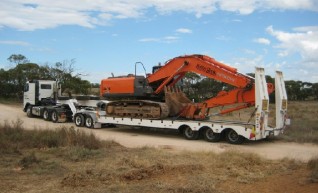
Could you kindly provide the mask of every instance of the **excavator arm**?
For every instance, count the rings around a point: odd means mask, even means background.
[[[155,91],[156,94],[162,92],[163,88],[169,84],[172,79],[176,77],[180,79],[188,72],[193,72],[215,80],[217,80],[234,86],[240,88],[245,88],[253,83],[253,78],[243,74],[239,73],[236,68],[233,68],[215,60],[215,59],[209,57],[204,55],[187,55],[174,58],[169,61],[162,67],[157,71],[147,77],[149,84],[159,81],[162,83],[160,85]]]
[[[166,92],[166,102],[171,103],[170,100],[177,106],[183,106],[178,116],[185,117],[191,119],[204,119],[209,109],[215,107],[220,106],[233,105],[233,104],[238,105],[220,112],[222,114],[230,112],[251,106],[255,104],[255,91],[254,78],[243,74],[239,73],[236,68],[231,67],[219,62],[214,59],[204,55],[187,55],[174,58],[169,61],[157,71],[147,77],[149,85],[156,85],[154,92],[156,94],[162,93],[166,86],[173,87],[178,81],[184,77],[187,72],[193,72],[218,81],[226,83],[235,87],[233,90],[226,92],[227,91],[222,91],[215,97],[209,99],[202,103],[197,103],[175,104],[179,101],[185,101],[184,96],[180,96],[175,94],[169,94],[169,91],[174,89],[168,89],[168,98]],[[269,94],[274,91],[274,87],[272,84],[267,84]],[[169,96],[175,97],[173,99]]]

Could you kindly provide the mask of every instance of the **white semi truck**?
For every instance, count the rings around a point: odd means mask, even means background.
[[[78,97],[78,99],[73,99],[69,97],[61,96],[61,89],[59,85],[56,81],[48,80],[35,80],[33,81],[28,81],[25,86],[24,91],[23,110],[27,115],[29,117],[42,117],[44,120],[56,122],[61,122],[72,121],[75,114],[78,110],[83,109],[89,110],[93,108],[98,100],[96,97],[91,97],[87,96],[83,97]]]

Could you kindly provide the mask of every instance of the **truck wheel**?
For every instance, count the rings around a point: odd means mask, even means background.
[[[244,143],[242,142],[246,139],[242,136],[238,135],[239,134],[235,131],[231,129],[226,132],[226,136],[225,136],[228,143],[233,144],[239,144]]]
[[[204,130],[203,133],[204,139],[209,142],[216,142],[220,141],[221,138],[221,134],[219,133],[212,132],[214,131],[210,128],[208,128]]]
[[[184,137],[189,140],[194,140],[198,139],[199,135],[199,132],[197,131],[193,131],[188,125],[185,129],[184,127],[183,133]]]
[[[51,120],[50,119],[49,113],[47,109],[45,109],[43,113],[43,119],[47,121]]]
[[[33,117],[32,112],[32,105],[29,105],[27,108],[27,112],[26,110],[27,117],[32,118]]]
[[[91,116],[87,116],[85,120],[85,126],[88,128],[94,128],[94,125],[93,120]]]
[[[79,127],[80,127],[84,126],[84,116],[81,114],[76,114],[74,118],[75,125]]]
[[[57,123],[58,121],[58,114],[56,110],[54,110],[51,115],[51,118],[52,122]]]

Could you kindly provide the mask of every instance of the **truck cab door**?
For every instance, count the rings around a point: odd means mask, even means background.
[[[27,104],[35,105],[36,101],[36,95],[35,97],[36,91],[36,87],[35,83],[28,83],[30,82],[26,83],[25,87],[24,88],[24,94],[23,103],[24,107],[26,107],[26,103]]]

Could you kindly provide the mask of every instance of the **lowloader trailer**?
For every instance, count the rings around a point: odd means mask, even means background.
[[[263,68],[256,68],[255,73],[255,109],[254,114],[255,118],[253,123],[246,122],[230,121],[197,120],[181,120],[173,118],[157,119],[135,118],[123,117],[107,116],[105,109],[105,104],[101,103],[100,102],[98,110],[88,109],[79,109],[74,115],[74,121],[77,126],[85,126],[89,128],[100,128],[108,124],[130,126],[178,130],[183,134],[186,139],[191,140],[198,139],[199,135],[201,134],[207,142],[218,142],[223,136],[230,144],[240,144],[245,140],[260,140],[272,136],[276,136],[282,133],[286,126],[290,124],[290,119],[287,118],[287,94],[285,89],[285,85],[282,72],[277,71],[275,77],[275,88],[276,126],[272,127],[268,125],[269,111],[269,95],[267,89],[267,84],[265,78],[265,73]]]

